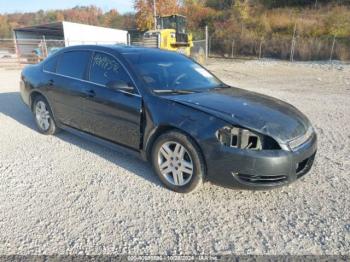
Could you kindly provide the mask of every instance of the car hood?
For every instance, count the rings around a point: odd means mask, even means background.
[[[271,97],[242,89],[232,87],[212,91],[179,95],[163,96],[168,99],[175,101],[208,113],[224,120],[233,125],[241,126],[247,128],[265,135],[271,136],[279,142],[284,143],[304,135],[310,126],[309,120],[298,109],[287,103]]]

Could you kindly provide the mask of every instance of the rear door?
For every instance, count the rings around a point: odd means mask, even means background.
[[[85,50],[76,50],[72,51],[68,51],[60,55],[57,63],[56,72],[51,74],[51,78],[49,81],[52,88],[50,88],[50,100],[52,101],[56,117],[63,123],[67,125],[78,129],[85,130],[85,126],[87,125],[87,116],[84,112],[84,104],[86,96],[88,96],[90,90],[86,80],[88,65],[90,61],[92,52]]]
[[[89,81],[89,87],[95,95],[86,97],[85,106],[85,111],[90,121],[88,125],[88,132],[92,133],[98,136],[117,143],[122,144],[131,148],[138,149],[140,145],[140,129],[141,119],[142,99],[135,85],[126,69],[113,55],[95,51],[90,62]],[[109,89],[106,85],[112,81],[120,81],[120,80],[134,86],[134,91],[129,92]]]

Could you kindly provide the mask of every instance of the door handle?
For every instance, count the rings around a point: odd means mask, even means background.
[[[49,83],[48,82],[49,86],[53,86],[54,82],[54,81],[55,80],[51,79],[48,81]]]
[[[86,90],[84,93],[89,97],[94,97],[96,94],[94,90]]]

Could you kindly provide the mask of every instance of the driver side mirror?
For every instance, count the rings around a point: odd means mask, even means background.
[[[132,92],[134,91],[134,87],[130,84],[124,81],[120,80],[115,80],[117,81],[112,81],[108,82],[106,86],[111,89],[113,90],[122,91]]]

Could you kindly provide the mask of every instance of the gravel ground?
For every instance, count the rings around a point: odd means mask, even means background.
[[[0,254],[146,254],[150,255],[207,254],[329,254],[349,254],[350,246],[350,157],[350,65],[331,65],[316,63],[291,63],[268,61],[246,61],[210,60],[207,66],[226,82],[283,99],[295,105],[311,119],[319,136],[319,148],[315,165],[311,173],[290,186],[265,192],[231,190],[208,184],[196,193],[184,195],[174,193],[164,188],[153,173],[149,165],[134,157],[108,149],[64,132],[52,137],[40,135],[36,130],[32,115],[22,103],[18,91],[19,71],[0,69]]]

